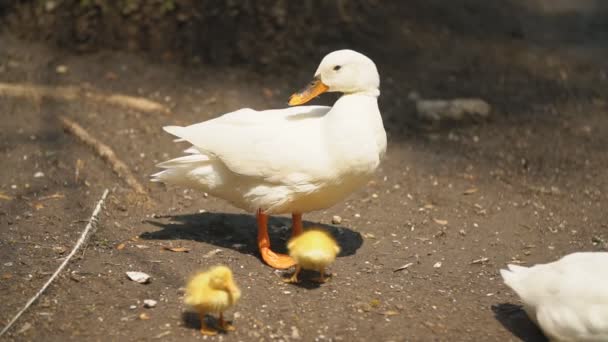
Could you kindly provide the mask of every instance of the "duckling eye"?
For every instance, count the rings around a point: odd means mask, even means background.
[[[334,69],[332,70],[337,71],[341,69],[341,66],[339,65],[337,65],[332,68]]]

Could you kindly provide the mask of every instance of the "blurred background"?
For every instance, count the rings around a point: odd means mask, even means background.
[[[391,84],[397,81],[400,92],[390,103],[406,101],[410,92],[423,97],[465,96],[482,98],[505,109],[528,103],[531,98],[558,98],[576,93],[583,97],[598,96],[602,93],[595,82],[605,82],[605,43],[608,35],[607,4],[600,0],[508,0],[492,3],[474,0],[385,2],[369,0],[339,1],[310,0],[297,2],[281,1],[253,1],[123,0],[119,1],[87,0],[12,1],[3,0],[0,10],[3,30],[20,39],[48,43],[68,53],[85,55],[101,51],[133,51],[149,61],[181,65],[193,70],[199,65],[239,68],[278,76],[287,72],[305,82],[299,71],[310,74],[322,56],[335,49],[350,48],[366,53],[380,66],[386,91],[390,93],[396,88]],[[578,80],[584,81],[578,87],[571,84]]]
[[[297,62],[307,58],[318,58],[319,53],[342,47],[364,50],[368,53],[391,58],[411,58],[443,45],[448,51],[472,41],[499,44],[520,41],[545,45],[561,43],[575,45],[583,42],[606,40],[607,25],[605,15],[608,5],[600,0],[508,0],[492,3],[471,0],[386,2],[370,0],[338,1],[310,0],[297,2],[281,1],[252,1],[122,0],[118,1],[90,0],[5,1],[1,8],[4,26],[22,37],[52,42],[61,47],[83,52],[110,49],[145,52],[162,60],[207,63],[229,65],[240,64],[267,65],[275,63]],[[454,39],[452,49],[445,43]]]

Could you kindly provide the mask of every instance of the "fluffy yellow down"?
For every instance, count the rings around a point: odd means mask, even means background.
[[[340,251],[340,247],[330,234],[323,230],[316,228],[305,231],[300,235],[290,240],[287,246],[290,255],[301,268],[310,270],[321,271],[327,266],[333,262]]]
[[[221,313],[236,303],[242,294],[234,282],[232,272],[227,266],[216,266],[207,271],[198,273],[191,278],[188,283],[184,300],[185,304],[189,305],[200,311],[208,312]]]

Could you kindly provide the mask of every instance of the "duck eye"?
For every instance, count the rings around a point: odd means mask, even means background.
[[[334,69],[332,70],[337,71],[341,69],[341,66],[339,65],[337,65],[332,68]]]

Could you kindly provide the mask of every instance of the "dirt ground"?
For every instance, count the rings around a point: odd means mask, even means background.
[[[0,97],[0,154],[5,166],[0,174],[0,325],[4,325],[44,283],[74,245],[104,188],[112,189],[97,227],[84,249],[6,336],[9,341],[54,341],[199,340],[198,321],[182,303],[184,281],[195,271],[218,263],[231,266],[244,298],[228,313],[238,330],[208,340],[245,341],[364,341],[541,341],[545,339],[518,307],[518,298],[502,283],[498,270],[508,263],[531,264],[552,261],[569,252],[607,250],[608,214],[605,207],[608,185],[607,47],[590,14],[555,13],[536,16],[511,14],[516,26],[482,32],[453,25],[447,19],[442,29],[406,20],[391,36],[391,44],[363,49],[378,65],[382,79],[381,109],[389,136],[388,154],[374,180],[347,200],[330,209],[305,215],[305,226],[323,225],[335,235],[344,251],[330,269],[334,277],[321,287],[306,281],[299,286],[282,283],[283,274],[261,263],[255,248],[255,223],[253,217],[205,194],[146,182],[158,162],[178,155],[185,147],[160,130],[163,125],[195,123],[245,106],[257,109],[283,107],[290,93],[307,83],[325,50],[297,65],[259,71],[252,67],[218,67],[156,63],[141,55],[108,51],[76,55],[44,44],[22,41],[7,31],[0,35],[0,82],[55,86],[70,85],[104,92],[146,97],[169,106],[173,114],[145,113],[79,98],[68,101],[49,98]],[[412,90],[431,98],[480,97],[493,105],[489,120],[430,123],[420,120],[407,96]],[[149,190],[149,200],[132,194],[127,185],[90,149],[62,131],[57,116],[67,115],[114,149]],[[289,235],[287,216],[271,220],[273,245],[282,247]],[[143,285],[128,280],[125,271],[142,271],[151,275],[151,283]],[[189,253],[170,252],[162,247],[186,247]],[[155,308],[143,308],[145,298],[159,301]],[[334,214],[343,217],[340,225],[330,224]],[[331,103],[334,97],[329,94],[315,103]]]

